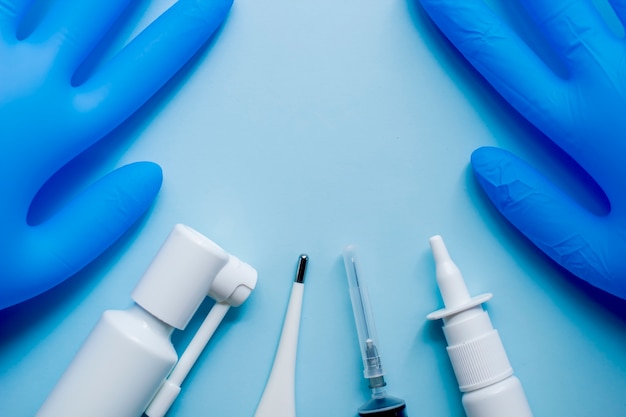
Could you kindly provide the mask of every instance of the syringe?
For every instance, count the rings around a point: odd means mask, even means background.
[[[359,416],[394,417],[406,417],[406,405],[404,400],[393,397],[387,395],[386,386],[378,345],[373,316],[370,306],[368,293],[358,269],[354,245],[350,245],[344,249],[343,256],[349,287],[350,295],[364,368],[364,376],[368,381],[371,392],[371,399],[361,406],[358,410]]]

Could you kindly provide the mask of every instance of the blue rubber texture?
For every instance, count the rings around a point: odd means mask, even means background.
[[[533,243],[563,267],[592,285],[626,300],[626,193],[624,189],[626,182],[626,72],[626,42],[612,33],[589,0],[520,0],[566,69],[567,76],[557,76],[482,0],[420,0],[428,15],[451,42],[480,73],[512,106],[582,167],[600,186],[598,198],[608,198],[610,209],[607,214],[594,214],[582,207],[543,175],[511,153],[496,148],[480,148],[472,154],[472,165],[476,178],[498,210]],[[610,0],[611,4],[622,23],[626,20],[626,1]]]
[[[38,191],[56,172],[102,138],[130,116],[164,85],[207,41],[223,21],[231,6],[231,0],[180,0],[168,9],[109,61],[104,63],[78,85],[72,85],[72,78],[81,64],[112,29],[115,22],[129,5],[130,0],[68,0],[51,2],[46,13],[24,39],[18,38],[18,31],[32,1],[22,0],[0,0],[0,308],[5,308],[30,298],[56,285],[77,272],[111,245],[149,208],[158,192],[162,181],[161,169],[155,163],[141,162],[122,167],[100,179],[41,224],[32,225],[27,222],[29,208]]]

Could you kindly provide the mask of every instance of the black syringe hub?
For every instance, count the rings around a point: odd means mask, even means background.
[[[406,413],[406,404],[404,400],[394,397],[386,396],[379,398],[373,398],[361,406],[358,410],[359,416],[364,417],[408,417]]]

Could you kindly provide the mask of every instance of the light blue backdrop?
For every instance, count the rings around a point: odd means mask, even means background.
[[[537,416],[568,417],[626,416],[626,304],[588,288],[547,259],[497,214],[472,178],[468,163],[471,150],[484,145],[505,147],[538,165],[584,196],[575,176],[566,175],[564,158],[501,100],[443,39],[413,0],[237,0],[221,33],[183,72],[133,118],[86,155],[82,162],[95,165],[92,179],[117,166],[139,160],[157,161],[164,169],[165,183],[152,211],[115,246],[78,275],[44,295],[0,313],[0,417],[32,417],[105,308],[127,308],[134,285],[175,223],[187,223],[258,269],[259,285],[245,305],[232,310],[187,380],[170,416],[253,416],[271,366],[299,253],[310,254],[299,347],[296,390],[298,417],[352,416],[367,398],[341,255],[344,244],[357,243],[370,292],[391,393],[407,400],[409,416],[463,416],[458,389],[447,356],[440,323],[426,323],[425,315],[441,306],[427,241],[432,234],[442,234],[472,293],[494,292],[487,306]],[[169,1],[143,1],[130,19],[131,26],[142,27],[167,6]],[[510,5],[499,8],[524,31],[528,25],[516,20],[517,9]],[[175,334],[174,342],[181,352],[190,335]],[[128,31],[119,38],[120,45],[136,32]]]

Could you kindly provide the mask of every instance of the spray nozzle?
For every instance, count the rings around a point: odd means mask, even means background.
[[[206,296],[213,298],[216,302],[198,329],[177,363],[152,400],[145,413],[149,417],[163,417],[180,392],[182,383],[230,308],[240,306],[249,296],[257,283],[257,271],[248,264],[223,250],[220,246],[190,227],[180,224],[175,226],[133,293],[135,302],[164,322],[179,329],[184,329]]]
[[[257,280],[257,274],[254,268],[231,254],[227,263],[219,272],[212,282],[208,295],[218,302],[225,302],[234,307],[240,306],[249,296],[255,287]]]
[[[435,262],[436,268],[436,278],[441,295],[444,302],[445,308],[441,309],[429,314],[427,318],[431,320],[435,320],[447,317],[480,305],[492,298],[492,294],[488,293],[473,297],[471,297],[468,290],[463,277],[459,269],[452,260],[449,254],[441,236],[437,235],[430,238],[429,241]]]

